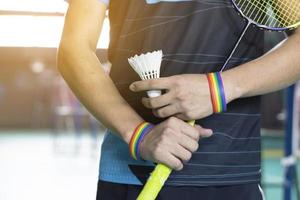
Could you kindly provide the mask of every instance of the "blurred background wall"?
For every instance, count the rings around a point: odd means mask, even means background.
[[[55,110],[55,105],[62,103],[60,97],[59,88],[64,87],[68,90],[67,86],[63,83],[61,83],[61,77],[57,71],[56,66],[56,48],[28,47],[0,47],[0,67],[1,71],[0,76],[0,110],[2,114],[0,117],[0,127],[8,129],[43,129],[52,127],[52,120]],[[107,61],[105,49],[98,49],[97,54],[102,63],[106,63]]]
[[[0,0],[0,200],[31,200],[50,199],[63,200],[67,199],[78,200],[91,200],[95,198],[100,150],[100,145],[103,138],[104,127],[98,122],[81,106],[57,71],[56,66],[56,53],[63,27],[64,17],[68,4],[63,0]],[[262,96],[262,147],[263,151],[262,155],[263,185],[266,192],[267,200],[281,200],[283,196],[283,180],[284,168],[281,161],[284,153],[284,125],[285,121],[284,90]],[[98,45],[97,55],[107,71],[109,67],[106,54],[109,41],[109,22],[106,18]],[[265,36],[266,52],[284,38],[284,34],[267,32]],[[298,113],[300,110],[300,91],[298,97]]]
[[[68,90],[65,86],[59,79],[61,78],[56,69],[56,53],[63,27],[64,19],[64,15],[68,6],[67,2],[63,0],[45,0],[41,1],[37,0],[0,0],[0,101],[0,112],[6,114],[0,115],[0,128],[13,129],[19,128],[22,129],[51,128],[53,120],[54,108],[56,104],[62,104],[60,95],[57,88],[63,88]],[[106,18],[98,47],[97,54],[101,62],[106,66],[107,60],[106,51],[109,41],[109,24]]]

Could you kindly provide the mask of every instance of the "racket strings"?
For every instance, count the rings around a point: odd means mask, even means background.
[[[300,22],[300,0],[235,0],[236,5],[245,16],[253,21],[258,24],[270,27],[279,27],[277,28],[286,27],[290,27]]]
[[[299,0],[278,0],[275,2],[273,2],[274,12],[276,16],[278,16],[279,21],[283,21],[285,24],[287,26],[291,24],[296,23],[299,21],[300,15],[300,4]],[[293,8],[294,6],[294,10]]]

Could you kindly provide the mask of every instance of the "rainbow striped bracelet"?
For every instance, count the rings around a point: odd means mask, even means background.
[[[131,138],[129,145],[129,150],[132,157],[136,160],[141,159],[139,152],[140,145],[145,136],[147,135],[154,126],[154,125],[151,124],[147,122],[143,122],[138,126],[137,127],[134,132]]]
[[[222,79],[221,74],[220,72],[216,72],[214,73],[209,73],[206,75],[208,80],[210,91],[212,104],[213,110],[214,113],[218,113],[223,112],[227,110],[226,100],[225,95],[223,83]]]

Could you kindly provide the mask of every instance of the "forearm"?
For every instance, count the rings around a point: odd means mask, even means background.
[[[260,95],[278,90],[288,86],[294,83],[300,79],[300,34],[299,29],[295,34],[288,39],[282,46],[268,54],[234,69],[227,71],[223,73],[223,77],[225,88],[225,90],[228,94],[228,101],[238,98]]]
[[[114,85],[111,79],[105,74],[95,53],[87,47],[73,44],[73,46],[61,44],[58,55],[58,66],[61,73],[75,94],[86,108],[100,121],[107,127],[113,130],[117,133],[128,143],[133,132],[136,126],[144,120],[133,110],[121,96]]]

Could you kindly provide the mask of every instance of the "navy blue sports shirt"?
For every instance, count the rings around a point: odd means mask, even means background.
[[[110,30],[111,41],[109,47],[109,59],[112,64],[110,75],[120,93],[131,106],[147,121],[158,124],[162,119],[155,118],[152,113],[141,104],[141,97],[147,93],[134,93],[129,90],[129,84],[140,79],[129,65],[127,59],[133,55],[162,49],[164,54],[161,69],[161,75],[165,77],[180,74],[202,74],[220,70],[227,57],[231,51],[246,24],[233,8],[230,0],[170,0],[166,1],[152,0],[111,0],[108,4],[109,8]],[[213,115],[195,122],[201,126],[212,129],[214,133],[210,138],[201,139],[199,149],[193,155],[191,160],[185,164],[182,171],[173,171],[166,185],[194,185],[198,186],[229,185],[252,183],[259,183],[261,174],[260,155],[260,97],[252,97],[233,101],[228,106],[228,112]],[[104,139],[102,147],[99,176],[101,180],[113,182],[139,185],[145,180],[153,167],[153,163],[135,161],[130,157],[127,144],[108,130]],[[263,55],[264,32],[252,26],[240,44],[238,49],[226,68],[228,70]]]

